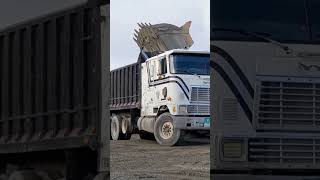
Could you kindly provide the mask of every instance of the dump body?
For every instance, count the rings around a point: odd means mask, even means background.
[[[59,1],[49,1],[37,0],[33,0],[32,3],[28,1],[21,1],[3,0],[1,2],[0,13],[1,11],[0,24],[0,29],[2,29],[6,28],[10,26],[14,26],[22,22],[26,22],[35,19],[47,16],[49,14],[55,13],[62,10],[67,9],[85,4],[88,0],[81,0],[63,1],[57,0]]]
[[[110,102],[110,109],[113,110],[118,110],[129,109],[140,108],[141,102],[141,87],[140,66],[141,68],[140,63],[135,63],[111,71],[110,76],[111,97]]]
[[[100,69],[99,68],[101,59],[100,46],[100,6],[89,7],[84,4],[75,8],[54,14],[6,29],[0,32],[0,60],[1,66],[0,103],[0,153],[12,153],[82,147],[98,140],[97,129],[100,123],[99,114]]]
[[[62,4],[60,10],[56,11],[57,7],[52,7],[49,14],[43,14],[40,10],[37,18],[18,24],[13,21],[10,26],[0,31],[0,177],[5,179],[17,177],[24,179],[48,179],[43,177],[46,173],[51,180],[64,179],[68,180],[91,179],[104,179],[109,177],[109,149],[108,145],[109,135],[108,111],[109,87],[109,1],[89,0],[74,6],[66,8],[66,4]],[[35,5],[35,9],[46,7],[40,3]],[[37,14],[37,10],[30,14]],[[16,167],[11,171],[11,167]]]

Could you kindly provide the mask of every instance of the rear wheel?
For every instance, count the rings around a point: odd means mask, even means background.
[[[121,126],[121,118],[117,115],[112,115],[111,120],[111,136],[112,140],[119,140],[123,139],[123,136],[125,135],[122,134],[120,124]]]
[[[129,118],[123,118],[121,122],[121,131],[123,135],[123,140],[128,140],[131,138],[132,128],[133,130],[131,123],[131,119]]]
[[[174,127],[173,118],[172,118],[170,113],[162,113],[157,119],[155,123],[154,130],[154,135],[156,140],[160,145],[171,146],[175,145],[179,140],[180,138],[181,133],[180,129],[178,129]]]

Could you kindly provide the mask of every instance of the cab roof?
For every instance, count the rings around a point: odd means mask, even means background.
[[[172,49],[174,50],[170,50],[162,53],[156,56],[152,57],[147,60],[148,61],[159,58],[160,57],[166,56],[176,53],[182,53],[197,54],[208,54],[209,56],[210,52],[206,51],[194,50],[176,49]]]

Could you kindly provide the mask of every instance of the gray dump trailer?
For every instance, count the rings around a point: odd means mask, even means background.
[[[64,178],[68,180],[75,180],[90,179],[109,176],[108,131],[108,110],[107,101],[108,97],[109,57],[109,2],[103,1],[88,1],[72,7],[65,8],[61,10],[8,27],[0,31],[0,140],[0,179],[7,180],[20,179],[24,180],[49,179],[54,180]]]

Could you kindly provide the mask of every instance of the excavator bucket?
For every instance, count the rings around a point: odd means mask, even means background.
[[[163,23],[161,24],[157,24],[153,25],[144,23],[138,23],[139,28],[137,31],[135,28],[134,40],[140,48],[142,50],[148,52],[162,52],[174,49],[189,49],[194,43],[190,34],[189,31],[191,25],[191,21],[187,21],[184,25],[180,27],[170,24]]]

